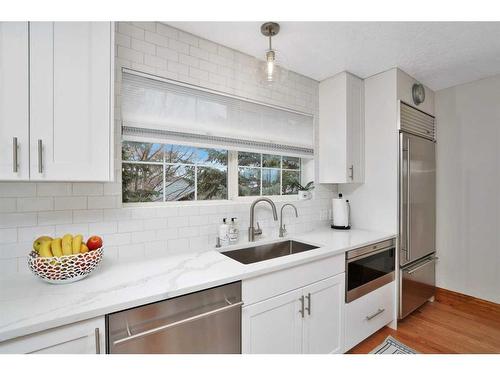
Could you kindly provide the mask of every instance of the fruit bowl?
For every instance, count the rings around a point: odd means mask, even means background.
[[[35,251],[31,251],[27,258],[28,265],[32,272],[46,282],[53,284],[65,284],[74,282],[84,278],[97,268],[101,261],[103,256],[103,248],[101,248],[83,253],[58,257],[40,257]]]

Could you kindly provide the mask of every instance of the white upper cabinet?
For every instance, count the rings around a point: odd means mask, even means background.
[[[22,23],[0,22],[0,180],[65,181],[111,181],[113,177],[113,68],[114,51],[113,24],[109,22],[44,22]]]
[[[29,75],[28,58],[29,47],[28,42],[28,22],[0,22],[0,180],[29,180],[29,114],[28,110],[29,102],[28,92],[29,86],[28,79]]]
[[[343,72],[321,82],[319,88],[319,183],[364,183],[364,85],[363,80],[347,72]]]
[[[113,50],[113,25],[108,22],[35,22],[30,24],[30,133],[31,155],[30,172],[31,180],[107,181],[112,179],[112,140]]]

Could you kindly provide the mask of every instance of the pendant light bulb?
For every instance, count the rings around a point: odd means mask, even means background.
[[[267,67],[266,72],[267,80],[268,82],[272,82],[274,77],[275,65],[275,53],[273,50],[269,50],[266,54]]]

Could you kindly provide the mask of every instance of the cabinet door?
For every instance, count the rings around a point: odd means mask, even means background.
[[[30,112],[31,180],[103,181],[110,180],[112,156],[112,101],[113,51],[112,24],[108,22],[32,22],[30,26]]]
[[[302,352],[302,325],[301,304],[300,299],[302,295],[302,290],[295,290],[243,308],[242,311],[242,353],[257,354],[298,354]]]
[[[344,311],[345,273],[326,279],[306,287],[303,289],[303,293],[306,298],[306,316],[304,320],[303,333],[303,343],[304,353],[316,354],[337,353],[343,352],[344,342],[344,334],[343,329]]]
[[[349,74],[347,76],[347,95],[346,112],[347,116],[346,137],[346,169],[346,182],[359,183],[364,182],[364,86],[362,80]]]
[[[105,354],[105,321],[104,316],[80,322],[59,327],[0,343],[0,353],[25,354],[33,353],[40,354]]]
[[[0,180],[29,180],[29,122],[28,91],[29,87],[28,80],[28,22],[0,22]]]

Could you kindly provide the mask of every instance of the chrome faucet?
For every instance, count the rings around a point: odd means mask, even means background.
[[[289,206],[293,207],[294,208],[296,217],[298,217],[297,207],[290,203],[286,203],[281,207],[280,216],[280,220],[279,237],[284,237],[287,231],[286,232],[286,227],[284,223],[283,225],[283,211],[284,207]]]
[[[274,203],[271,199],[263,197],[256,199],[252,204],[250,208],[250,225],[248,229],[248,240],[251,242],[255,241],[255,235],[260,235],[262,234],[262,230],[259,225],[257,222],[257,229],[254,228],[254,212],[256,204],[262,201],[268,202],[271,206],[273,214],[274,220],[278,221],[277,213],[275,204]]]

